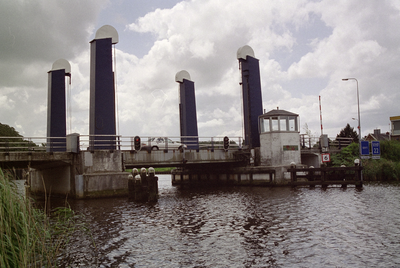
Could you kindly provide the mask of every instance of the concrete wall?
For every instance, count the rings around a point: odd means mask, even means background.
[[[83,188],[81,191],[78,187],[77,197],[92,198],[98,197],[117,196],[128,195],[128,177],[130,173],[125,172],[121,172],[117,173],[115,172],[109,173],[87,174],[83,175],[79,175],[77,179],[82,181]],[[77,186],[81,186],[78,183]]]
[[[102,151],[96,151],[92,152],[88,151],[84,151],[80,152],[81,161],[83,168],[83,174],[87,174],[103,172],[122,172],[123,168],[122,155],[120,151],[100,150]]]
[[[293,161],[297,164],[301,164],[301,152],[299,136],[298,132],[271,132],[260,134],[260,164],[266,166],[280,166],[284,165],[289,166]]]
[[[42,194],[46,193],[47,196],[56,195],[67,195],[71,193],[72,187],[70,177],[71,179],[71,166],[59,166],[39,170],[37,169],[31,169],[29,172],[29,183],[31,192],[37,194]]]
[[[235,161],[235,150],[230,150],[226,151],[219,149],[212,152],[209,150],[201,150],[198,152],[194,150],[185,150],[184,154],[176,150],[170,150],[167,152],[161,151],[153,151],[149,153],[145,151],[131,152],[127,151],[123,152],[123,159],[127,167],[136,167],[140,168],[146,166],[167,165],[172,166],[177,165],[181,165],[185,159],[186,162],[187,160],[187,164],[191,164],[196,163],[196,164],[213,163],[219,162],[223,163]]]
[[[321,167],[321,154],[319,153],[312,153],[308,154],[302,154],[301,157],[301,163],[309,167],[310,166],[314,166],[312,167],[317,168]]]
[[[125,195],[128,193],[128,186],[127,182],[129,173],[123,171],[122,155],[120,151],[101,150],[92,152],[88,151],[82,151],[75,157],[75,161],[70,164],[54,166],[54,167],[43,166],[36,169],[31,169],[29,176],[29,181],[32,193],[37,194],[49,194],[63,196],[67,195],[73,197],[79,198],[98,197]]]

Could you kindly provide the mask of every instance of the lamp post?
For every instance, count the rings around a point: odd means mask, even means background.
[[[358,121],[359,139],[359,148],[360,166],[362,166],[361,153],[362,148],[361,147],[361,137],[360,114],[359,96],[359,92],[358,81],[356,78],[343,78],[342,81],[356,80],[357,90],[357,96],[358,114]],[[361,172],[361,181],[363,180],[362,171]]]

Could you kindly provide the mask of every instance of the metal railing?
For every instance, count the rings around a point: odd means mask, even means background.
[[[140,136],[141,150],[178,150],[183,149],[188,150],[192,149],[197,150],[205,150],[224,149],[224,137],[208,137],[186,136]],[[97,150],[101,149],[128,150],[135,151],[135,136],[107,135],[79,135],[79,146],[80,150]],[[231,137],[229,140],[229,145],[228,149],[243,149],[243,137]]]
[[[0,151],[4,152],[25,151],[66,151],[66,137],[0,137]]]
[[[182,149],[189,150],[192,148],[199,150],[209,150],[224,149],[224,137],[205,137],[183,136],[141,136],[141,150],[175,150]],[[50,152],[63,151],[67,151],[67,146],[69,137],[0,137],[0,152],[36,151],[45,151]],[[76,135],[77,139],[75,142],[78,150],[101,150],[105,149],[112,150],[135,150],[134,136],[108,135]],[[243,149],[243,137],[231,137],[229,140],[229,149]]]
[[[315,136],[310,136],[306,134],[300,134],[300,140],[301,148],[304,149],[321,149],[320,138],[321,137]],[[339,137],[335,137],[333,138],[328,138],[328,143],[330,148],[335,147],[333,148],[341,149],[351,144],[354,140],[353,138]]]

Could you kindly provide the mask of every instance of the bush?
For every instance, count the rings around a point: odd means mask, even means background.
[[[395,162],[382,158],[378,160],[369,159],[363,161],[363,171],[364,179],[368,181],[384,181],[399,180],[400,176],[400,162]]]
[[[358,158],[359,158],[359,144],[353,142],[348,146],[343,149],[339,153],[332,155],[332,165],[335,166],[339,166],[343,165],[350,166],[354,166],[354,160]]]
[[[390,140],[392,141],[382,141],[381,144],[381,157],[392,161],[399,162],[400,160],[400,142],[395,140]]]

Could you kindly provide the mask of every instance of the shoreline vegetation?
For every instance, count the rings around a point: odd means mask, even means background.
[[[400,142],[395,140],[391,140],[389,141],[381,141],[381,154],[380,159],[368,159],[362,160],[363,172],[363,177],[364,181],[382,181],[380,182],[399,181],[400,179]],[[342,149],[340,153],[332,155],[332,162],[327,165],[330,166],[339,166],[343,165],[348,166],[354,166],[354,160],[359,158],[359,144],[354,142],[347,147]]]
[[[57,258],[68,243],[70,234],[85,227],[83,222],[67,204],[63,207],[57,208],[47,213],[46,203],[44,209],[35,208],[33,201],[17,192],[16,186],[10,174],[0,169],[0,267],[4,268],[13,267],[57,267]]]

